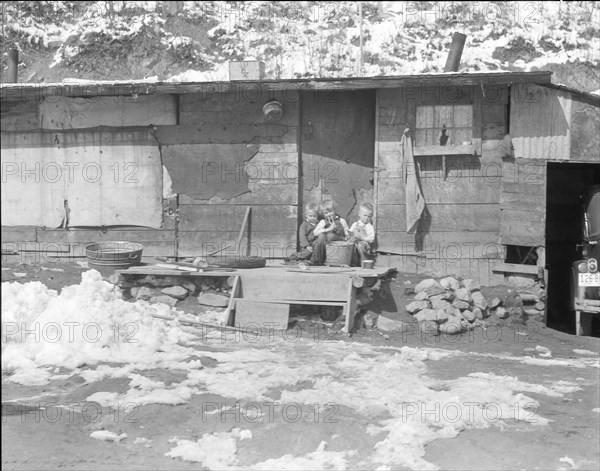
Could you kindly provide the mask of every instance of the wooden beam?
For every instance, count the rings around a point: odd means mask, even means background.
[[[538,275],[539,271],[539,267],[532,265],[527,265],[504,263],[499,263],[493,266],[492,271],[496,272],[513,273],[534,275]]]
[[[4,84],[0,85],[0,99],[10,101],[35,101],[48,97],[58,96],[67,97],[124,96],[166,94],[177,94],[200,93],[205,94],[237,92],[244,90],[248,93],[268,92],[275,90],[315,90],[332,91],[389,88],[476,85],[524,83],[544,84],[551,83],[551,72],[540,71],[536,72],[456,73],[410,75],[399,76],[331,79],[332,78],[254,81],[216,82],[194,82],[178,83],[133,81],[124,83],[105,82],[99,81],[75,84],[49,83],[44,84],[32,83]]]
[[[251,210],[251,206],[247,206],[246,208],[244,217],[237,241],[237,247],[239,248],[244,237],[250,216]],[[246,235],[246,256],[249,256],[251,248],[250,247],[250,228]]]
[[[240,285],[239,280],[240,276],[235,276],[232,288],[231,287],[230,297],[227,308],[226,307],[225,324],[230,327],[233,323],[233,316],[232,312],[235,307],[235,299],[238,295],[239,287]]]
[[[471,144],[472,145],[461,145],[439,146],[435,145],[414,147],[413,154],[416,156],[431,156],[454,155],[474,155],[475,151],[475,146]]]

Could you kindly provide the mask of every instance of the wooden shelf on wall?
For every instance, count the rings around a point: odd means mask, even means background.
[[[460,145],[440,146],[436,145],[426,146],[420,146],[414,147],[413,152],[414,156],[437,156],[460,155],[475,155],[475,147],[472,143],[467,145]]]
[[[416,157],[441,157],[442,161],[442,172],[443,180],[446,181],[447,173],[446,158],[448,157],[466,155],[476,155],[476,147],[472,144],[466,145],[454,145],[446,146],[434,145],[413,147],[413,155]]]

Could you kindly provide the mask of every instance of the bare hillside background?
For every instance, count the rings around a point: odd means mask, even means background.
[[[268,78],[293,78],[397,75],[430,72],[442,72],[453,33],[457,31],[467,35],[460,71],[497,71],[550,70],[554,72],[553,81],[588,91],[600,89],[600,2],[200,2],[18,1],[2,3],[2,73],[7,71],[8,50],[17,47],[20,59],[19,82],[59,82],[66,78],[97,80],[136,80],[207,81],[228,79],[227,61],[255,58],[265,61]]]

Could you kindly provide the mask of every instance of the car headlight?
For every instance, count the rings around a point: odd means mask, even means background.
[[[581,273],[586,273],[588,270],[587,262],[580,262],[577,267],[578,267],[578,271]]]

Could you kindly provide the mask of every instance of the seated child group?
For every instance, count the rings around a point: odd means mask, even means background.
[[[373,208],[371,204],[365,202],[359,206],[358,220],[349,227],[345,219],[341,218],[336,212],[333,201],[326,201],[318,205],[314,203],[308,203],[304,210],[304,220],[299,229],[300,251],[292,256],[289,260],[301,260],[310,265],[325,265],[327,255],[327,245],[336,241],[345,241],[353,244],[354,248],[351,265],[360,266],[363,260],[369,260],[373,259],[371,251],[375,238],[375,232],[372,224]]]

